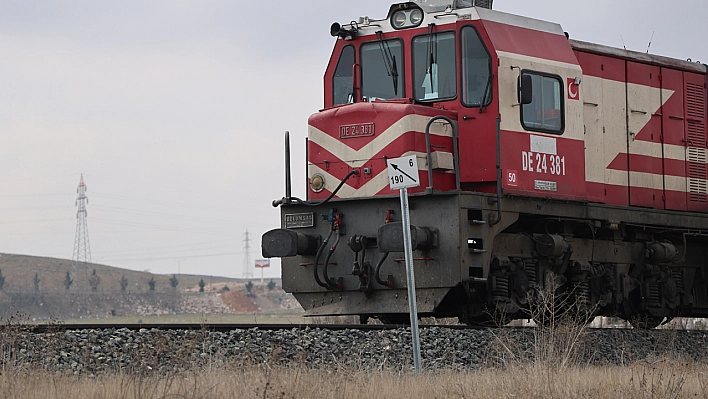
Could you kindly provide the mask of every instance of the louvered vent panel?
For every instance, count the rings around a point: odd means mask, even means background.
[[[688,121],[688,127],[687,136],[691,146],[695,146],[704,147],[706,143],[706,129],[705,124],[698,122],[692,121]]]
[[[689,196],[691,202],[695,202],[704,203],[708,202],[708,168],[707,170],[708,152],[706,149],[696,148],[688,148],[687,156],[689,164],[688,176]]]
[[[708,185],[706,180],[695,179],[689,178],[690,201],[696,203],[708,203]]]
[[[704,89],[703,85],[688,83],[686,88],[687,90],[687,114],[689,118],[693,118],[703,120],[705,117],[705,98]]]

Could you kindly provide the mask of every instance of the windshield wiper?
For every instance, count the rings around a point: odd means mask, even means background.
[[[397,68],[396,58],[392,54],[387,42],[383,40],[382,31],[376,32],[379,44],[386,69],[387,75],[392,77],[393,81],[394,96],[398,96],[398,78],[399,76]]]
[[[436,63],[435,56],[437,52],[436,46],[434,46],[433,39],[433,29],[435,25],[432,23],[428,25],[429,30],[428,31],[428,35],[427,50],[428,56],[426,62],[429,65],[426,65],[426,72],[430,77],[430,87],[432,93],[433,83],[433,65]]]
[[[486,110],[486,104],[488,95],[491,90],[492,81],[494,75],[490,73],[488,79],[483,96],[480,102],[480,113],[484,113]]]

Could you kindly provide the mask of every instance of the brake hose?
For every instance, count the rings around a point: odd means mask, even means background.
[[[327,288],[332,290],[335,289],[335,285],[330,283],[330,280],[328,274],[328,266],[332,255],[336,249],[341,238],[341,236],[339,233],[339,229],[337,229],[336,232],[337,237],[334,243],[330,249],[324,263],[323,270],[323,274]]]
[[[391,288],[393,286],[392,282],[388,281],[383,281],[380,277],[380,269],[384,262],[387,258],[389,254],[390,253],[386,252],[379,261],[376,266],[375,271],[375,278],[377,282],[381,285]]]
[[[360,174],[358,170],[354,169],[348,173],[331,194],[324,200],[320,202],[314,203],[309,203],[302,200],[296,197],[286,198],[281,198],[283,199],[273,201],[272,206],[276,207],[284,203],[292,201],[300,205],[311,206],[319,206],[324,204],[330,201],[337,193],[341,189],[344,184],[351,176]]]
[[[319,259],[320,259],[324,249],[327,245],[335,229],[330,229],[330,233],[322,243],[316,255],[314,263],[314,276],[317,283],[319,286],[326,288],[329,286],[327,284],[323,283],[319,277],[318,269]]]

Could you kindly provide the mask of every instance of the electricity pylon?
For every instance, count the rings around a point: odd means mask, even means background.
[[[91,263],[91,256],[89,239],[89,235],[87,227],[87,215],[86,204],[88,203],[88,199],[86,195],[87,188],[81,174],[80,182],[77,189],[77,193],[76,206],[78,207],[77,214],[77,220],[75,238],[72,260],[74,274],[76,277],[78,267],[80,263],[84,264],[86,275],[89,273],[88,264]]]
[[[250,232],[246,231],[244,241],[243,239],[244,245],[244,251],[243,268],[242,279],[253,279],[253,274],[252,270],[253,266],[251,263],[250,254],[250,244],[251,240],[248,233]]]

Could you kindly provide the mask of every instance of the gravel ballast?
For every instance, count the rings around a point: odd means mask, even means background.
[[[409,329],[377,330],[361,330],[293,329],[281,330],[239,329],[228,332],[213,332],[202,330],[159,330],[97,329],[35,334],[7,328],[0,331],[0,366],[42,369],[59,374],[94,375],[119,371],[135,373],[167,373],[189,370],[195,367],[246,366],[254,365],[287,366],[302,365],[315,368],[351,368],[359,370],[408,369],[412,368],[411,335]],[[424,368],[429,370],[442,369],[472,370],[482,367],[503,366],[511,362],[530,362],[553,349],[559,349],[572,339],[562,334],[553,335],[534,329],[453,329],[442,327],[429,327],[420,330],[421,352]],[[669,356],[702,361],[708,358],[708,332],[702,331],[603,329],[584,332],[574,348],[572,359],[579,364],[608,365],[622,365]],[[549,342],[556,343],[549,349]]]

